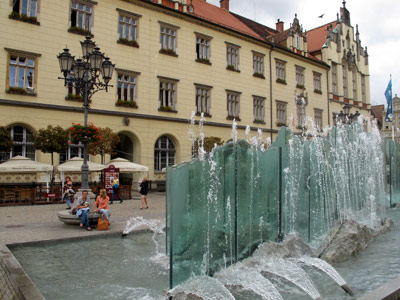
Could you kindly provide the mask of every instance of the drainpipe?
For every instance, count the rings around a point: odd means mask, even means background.
[[[273,103],[272,99],[273,95],[272,90],[272,61],[271,52],[273,51],[274,45],[271,45],[271,48],[269,52],[269,59],[270,79],[270,129],[271,143],[273,140],[273,131],[272,133],[273,125],[273,119],[272,121],[273,113]]]
[[[330,108],[329,93],[329,68],[326,72],[327,76],[327,96],[328,112],[328,126],[330,126]]]

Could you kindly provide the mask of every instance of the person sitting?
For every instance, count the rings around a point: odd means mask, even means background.
[[[89,223],[88,212],[89,214],[89,205],[90,199],[88,196],[88,192],[89,191],[86,190],[82,191],[82,196],[77,199],[76,206],[75,205],[76,210],[76,214],[78,217],[81,216],[81,220],[80,225],[81,229],[84,225],[88,232],[92,230]]]
[[[109,198],[105,189],[101,189],[100,191],[100,195],[98,196],[97,197],[95,204],[96,209],[94,210],[97,212],[101,213],[104,219],[105,216],[107,220],[109,225],[110,225],[109,216],[109,205],[108,207],[109,202]]]
[[[75,192],[72,188],[72,182],[70,177],[68,175],[65,180],[66,180],[64,187],[63,202],[64,200],[67,204],[67,208],[65,209],[71,209],[71,198],[75,193]]]

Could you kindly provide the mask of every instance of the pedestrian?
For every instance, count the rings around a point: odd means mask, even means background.
[[[142,200],[140,209],[143,210],[144,203],[145,205],[146,203],[146,207],[144,208],[148,209],[149,207],[148,208],[147,196],[149,188],[149,183],[146,176],[144,176],[142,181],[140,185],[141,189],[140,188],[140,193],[142,196]]]
[[[84,227],[89,231],[91,231],[92,230],[89,223],[88,213],[89,211],[89,205],[90,199],[88,196],[88,192],[89,191],[86,190],[82,191],[82,196],[77,199],[76,207],[76,216],[81,216],[81,220],[80,225],[81,228]]]
[[[105,189],[101,189],[100,191],[100,195],[98,196],[97,197],[95,204],[96,209],[95,210],[95,211],[101,213],[103,216],[103,220],[105,216],[108,222],[108,225],[110,225],[109,216],[109,205],[108,207],[109,202],[109,198]]]
[[[112,198],[110,204],[113,204],[114,198],[116,195],[120,201],[120,205],[123,201],[119,194],[119,186],[120,188],[118,174],[116,174],[113,180],[112,193]]]
[[[65,209],[71,209],[71,198],[75,193],[75,192],[72,188],[72,182],[70,177],[68,176],[66,176],[65,181],[63,198],[61,199],[67,203],[67,208]]]

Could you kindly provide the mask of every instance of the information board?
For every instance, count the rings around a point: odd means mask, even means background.
[[[110,198],[111,200],[112,193],[113,181],[116,176],[120,177],[119,176],[119,168],[115,168],[115,166],[114,165],[110,165],[107,169],[104,169],[104,177],[105,183],[104,181],[104,186],[107,192],[107,194]]]

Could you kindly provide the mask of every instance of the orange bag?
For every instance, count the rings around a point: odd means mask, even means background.
[[[107,230],[109,229],[108,220],[105,218],[100,217],[98,220],[97,230],[100,231]]]

